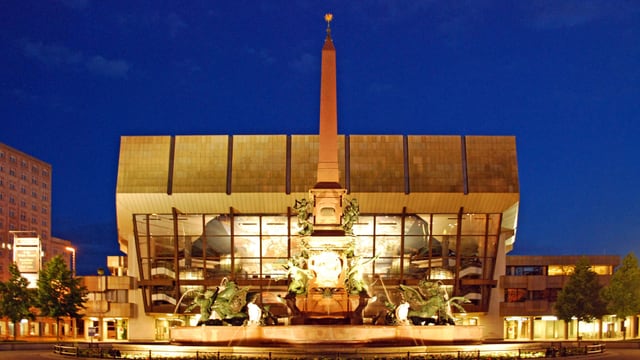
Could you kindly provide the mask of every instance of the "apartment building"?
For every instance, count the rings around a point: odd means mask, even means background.
[[[52,247],[51,224],[51,199],[52,169],[51,165],[43,161],[0,142],[0,281],[6,281],[9,277],[8,267],[13,261],[13,238],[16,233],[29,234],[40,239],[45,261],[53,256]]]

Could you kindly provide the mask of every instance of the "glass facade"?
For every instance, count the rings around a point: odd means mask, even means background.
[[[243,286],[251,286],[253,291],[260,291],[263,304],[276,303],[275,296],[286,294],[287,285],[285,265],[291,257],[300,253],[298,237],[299,226],[295,215],[255,214],[183,214],[176,211],[172,214],[134,214],[135,245],[145,308],[148,313],[181,313],[195,294],[195,290],[217,286],[225,278],[231,279]],[[377,256],[376,260],[368,264],[364,274],[374,290],[382,292],[382,284],[392,291],[400,284],[414,284],[423,279],[439,279],[448,287],[452,295],[467,297],[473,303],[466,306],[468,312],[487,311],[490,288],[495,285],[493,277],[502,214],[362,214],[352,229],[357,237],[356,255],[366,259]]]

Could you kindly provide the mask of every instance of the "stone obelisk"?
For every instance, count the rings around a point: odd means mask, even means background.
[[[328,13],[325,17],[327,24],[327,33],[322,50],[319,135],[319,158],[317,172],[317,183],[310,191],[310,195],[313,202],[314,228],[313,236],[324,235],[335,236],[344,235],[341,222],[343,210],[343,198],[346,192],[339,183],[338,148],[337,117],[336,64],[336,53],[331,36],[330,23],[332,19],[332,15]]]

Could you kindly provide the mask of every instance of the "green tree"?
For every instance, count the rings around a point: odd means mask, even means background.
[[[35,319],[34,314],[29,310],[34,304],[34,292],[28,288],[29,281],[21,276],[21,274],[16,264],[12,263],[9,267],[10,279],[6,282],[0,282],[0,316],[6,316],[14,325],[14,329],[13,338],[16,339],[18,327],[18,322],[25,318]]]
[[[635,315],[640,313],[640,269],[638,266],[638,260],[632,252],[623,259],[622,263],[615,271],[608,286],[603,289],[602,295],[607,304],[607,309],[610,314],[615,314],[623,323],[626,317]],[[627,335],[623,330],[623,336]]]
[[[43,269],[39,273],[39,278],[37,284],[37,305],[41,312],[41,315],[51,317],[56,319],[58,340],[60,333],[60,321],[62,317],[68,316],[75,319],[79,319],[83,316],[79,315],[80,310],[85,308],[84,303],[86,300],[87,288],[81,285],[79,278],[73,277],[72,273],[68,268],[62,257],[56,256],[44,265]]]
[[[606,304],[601,295],[602,287],[598,281],[598,275],[590,268],[590,264],[586,258],[580,258],[574,268],[574,272],[569,277],[563,288],[558,294],[557,301],[555,305],[556,315],[566,322],[570,322],[573,318],[577,319],[577,336],[579,339],[579,322],[582,321],[590,322],[603,316],[606,312]]]

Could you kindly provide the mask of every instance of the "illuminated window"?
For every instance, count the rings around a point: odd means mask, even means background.
[[[548,275],[551,276],[565,276],[570,275],[573,273],[574,267],[573,265],[549,265],[548,268]]]
[[[505,289],[505,302],[510,302],[508,303],[517,302],[523,302],[527,300],[527,291],[526,289],[518,288],[513,288],[511,289]]]
[[[612,267],[607,265],[594,265],[589,268],[597,274],[600,275],[612,275]]]
[[[546,268],[543,266],[508,266],[506,271],[507,275],[516,276],[533,276],[546,275]]]

